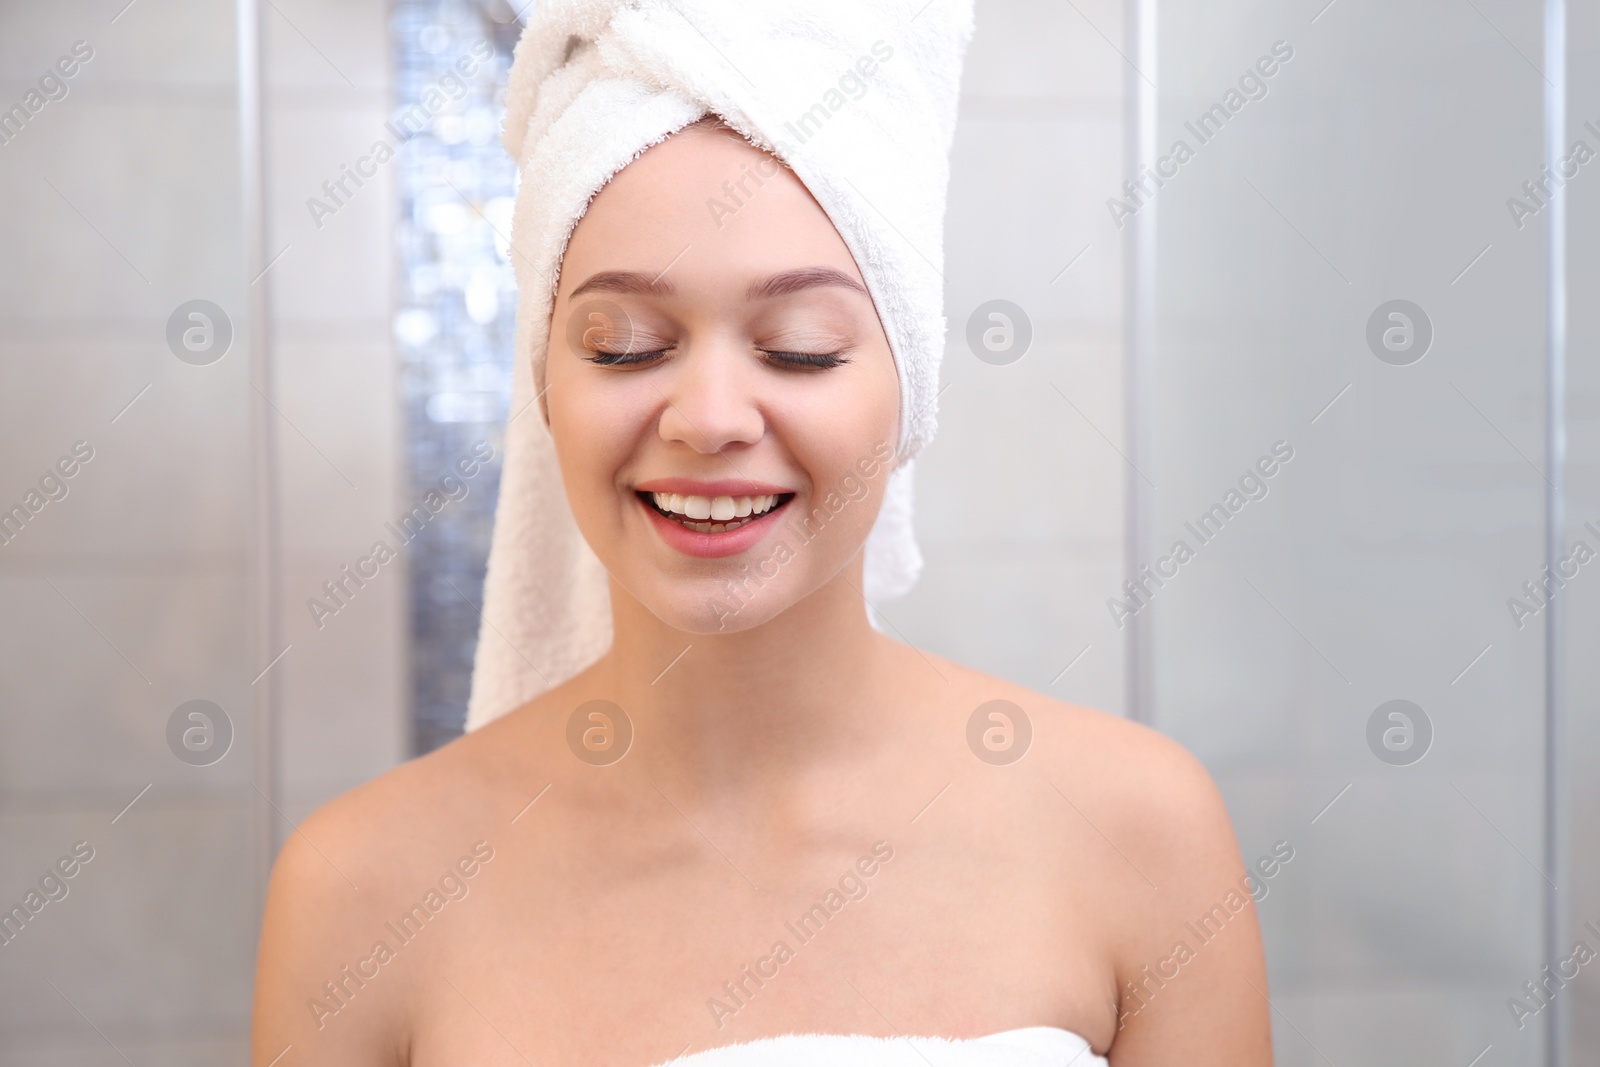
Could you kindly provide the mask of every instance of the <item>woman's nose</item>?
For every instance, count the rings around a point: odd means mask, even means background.
[[[675,357],[672,372],[660,385],[665,403],[660,417],[659,432],[664,441],[684,443],[698,452],[714,454],[736,444],[754,444],[764,435],[765,421],[756,393],[753,357],[734,342],[709,341],[690,344]]]

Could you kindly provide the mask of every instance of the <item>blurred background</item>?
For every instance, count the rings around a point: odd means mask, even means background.
[[[1600,9],[1550,0],[1218,0],[979,0],[952,166],[942,431],[918,467],[924,580],[906,600],[877,606],[889,633],[1035,689],[1152,723],[1202,757],[1225,792],[1247,862],[1288,841],[1295,854],[1261,902],[1279,1064],[1553,1065],[1600,1062],[1600,978],[1548,979],[1580,942],[1600,953],[1600,736],[1593,711],[1600,660],[1600,299]],[[515,174],[499,143],[501,97],[519,14],[506,0],[89,0],[72,4],[0,2],[0,892],[0,1061],[17,1065],[244,1064],[260,887],[279,842],[322,802],[460,733],[499,468],[492,463],[418,531],[398,524],[454,461],[501,440],[516,295],[506,251]],[[1030,502],[1000,527],[988,519],[994,499]],[[1009,345],[969,344],[994,324],[1012,328]],[[398,550],[370,573],[376,541]]]

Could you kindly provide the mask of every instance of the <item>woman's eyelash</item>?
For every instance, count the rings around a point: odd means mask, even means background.
[[[625,366],[643,363],[652,361],[666,354],[667,349],[653,351],[635,352],[613,352],[597,351],[584,358],[594,363],[606,366]]]
[[[840,353],[809,353],[763,350],[763,355],[769,362],[784,366],[828,369],[851,362]],[[593,363],[605,366],[628,366],[652,362],[666,355],[669,349],[651,351],[631,352],[618,352],[596,351],[584,358]]]
[[[805,353],[764,350],[764,354],[770,362],[787,365],[821,368],[830,368],[851,362],[848,358],[839,353]]]

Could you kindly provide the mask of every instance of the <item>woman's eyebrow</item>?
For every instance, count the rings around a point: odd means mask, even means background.
[[[839,270],[828,267],[815,266],[782,272],[752,284],[747,291],[746,298],[752,300],[787,295],[817,286],[836,286],[846,288],[870,296],[863,285]]]
[[[596,273],[576,288],[571,295],[571,299],[590,291],[597,292],[634,293],[665,297],[673,294],[674,288],[671,283],[658,276],[653,278],[643,272],[610,270]]]
[[[787,295],[818,286],[837,286],[871,296],[862,284],[841,271],[830,267],[814,266],[781,272],[752,283],[745,294],[749,301]],[[641,271],[600,271],[579,285],[570,296],[575,298],[587,292],[610,292],[669,297],[675,292],[673,285],[663,277],[651,277]]]

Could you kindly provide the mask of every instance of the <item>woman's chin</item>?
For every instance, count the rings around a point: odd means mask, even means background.
[[[687,634],[727,634],[750,630],[771,620],[792,604],[795,598],[791,592],[768,585],[760,588],[726,581],[686,583],[690,587],[679,590],[656,590],[635,598],[664,625]]]

